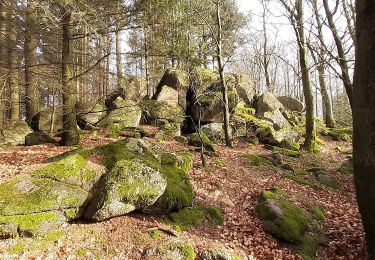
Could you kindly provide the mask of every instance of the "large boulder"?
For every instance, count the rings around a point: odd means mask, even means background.
[[[169,69],[167,70],[166,70],[156,89],[154,96],[151,98],[154,100],[163,100],[159,97],[163,90],[164,86],[170,87],[172,89],[176,91],[177,91],[178,104],[184,109],[186,109],[186,97],[189,86],[189,77],[187,72],[181,70]]]
[[[1,224],[0,233],[0,237],[4,238],[18,236],[26,236],[41,235],[57,225],[78,218],[82,215],[85,206],[91,195],[90,190],[104,172],[103,168],[93,163],[88,163],[87,160],[78,154],[74,154],[65,156],[56,162],[46,165],[32,173],[32,176],[25,176],[13,179],[4,183],[0,184],[0,220]]]
[[[94,198],[90,203],[85,213],[85,217],[93,220],[100,221],[113,217],[127,214],[132,211],[145,209],[153,205],[156,201],[164,192],[166,188],[167,182],[160,172],[150,167],[135,159],[136,160],[124,160],[118,161],[109,173],[105,177],[102,181],[103,185],[99,185],[99,190],[95,192]]]
[[[14,125],[13,126],[8,128],[0,129],[0,145],[19,145],[24,144],[25,140],[25,138],[28,134],[32,133],[32,131],[27,124],[27,123],[23,122],[19,122]]]
[[[97,126],[102,127],[108,128],[116,131],[120,131],[123,129],[130,127],[138,127],[141,119],[142,111],[139,105],[135,102],[131,100],[124,100],[120,98],[117,98],[114,103],[115,107],[108,113],[108,115],[99,122],[98,122]]]
[[[147,96],[147,82],[145,78],[143,78],[132,76],[126,75],[128,76],[123,77],[121,83],[122,87],[124,90],[124,99],[136,101],[142,100],[143,98]]]
[[[94,105],[87,107],[84,111],[80,112],[81,119],[87,124],[94,125],[98,123],[101,120],[107,115],[107,109],[105,105],[103,104],[98,103]]]
[[[25,145],[28,146],[40,145],[50,143],[54,143],[56,142],[51,136],[46,133],[42,132],[34,132],[27,135],[26,134],[25,141]]]
[[[205,250],[201,253],[201,258],[205,260],[240,260],[241,258],[232,250],[220,245],[221,246],[217,246],[211,247]]]
[[[277,99],[284,107],[290,111],[295,112],[302,112],[304,111],[304,107],[303,103],[296,99],[288,96],[279,96],[281,97],[277,97]]]
[[[257,101],[257,114],[262,116],[267,112],[273,112],[277,110],[283,109],[283,106],[276,98],[271,92],[266,92],[260,96]]]
[[[164,85],[163,87],[162,85],[162,89],[160,93],[157,98],[158,101],[166,102],[168,104],[172,106],[178,106],[179,102],[179,95],[178,91],[168,86]]]
[[[252,105],[253,103],[253,98],[256,93],[256,87],[254,83],[248,76],[244,75],[236,75],[235,73],[236,82],[236,86],[235,88],[240,99],[248,105]]]
[[[179,106],[173,106],[163,101],[151,100],[145,100],[140,103],[142,110],[142,115],[144,123],[155,124],[161,127],[165,134],[169,136],[179,136],[181,133],[181,126],[184,120],[184,113],[183,109]]]
[[[202,132],[211,140],[217,143],[221,143],[225,142],[225,138],[224,125],[223,123],[211,123],[201,127]],[[232,127],[229,127],[229,131],[232,132]]]

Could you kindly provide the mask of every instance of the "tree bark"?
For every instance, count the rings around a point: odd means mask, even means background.
[[[375,99],[375,34],[375,2],[372,0],[357,0],[356,4],[357,12],[356,35],[357,44],[356,53],[356,64],[354,78],[354,132],[353,147],[354,173],[357,196],[359,207],[366,236],[369,259],[375,259],[375,191],[374,187],[375,179]]]
[[[117,88],[119,88],[121,87],[123,75],[122,74],[122,68],[121,49],[121,39],[119,27],[117,25],[115,37],[116,39],[116,61],[117,79]]]
[[[15,23],[16,18],[15,15],[17,9],[17,5],[15,1],[11,1],[11,9],[7,14],[7,22],[8,26],[7,29],[8,35],[7,33],[8,63],[8,85],[10,92],[10,123],[12,124],[17,123],[20,119],[20,102],[18,76],[18,62],[17,58],[18,58],[16,51],[17,37],[17,33]]]
[[[37,63],[37,52],[36,54],[37,46],[37,35],[34,29],[37,25],[36,18],[36,11],[28,2],[26,10],[25,40],[24,43],[25,67],[25,90],[26,94],[25,98],[26,106],[26,120],[29,125],[33,125],[32,119],[39,111],[39,91],[35,75],[35,66]]]
[[[73,74],[72,69],[72,54],[70,42],[71,34],[70,24],[71,20],[71,12],[68,10],[63,8],[62,13],[62,85],[63,107],[63,132],[61,142],[60,140],[61,145],[75,145],[79,144],[79,133],[77,127],[76,110],[75,112],[76,102],[76,95],[77,95],[74,83],[71,79]]]
[[[220,79],[222,87],[223,102],[224,124],[225,142],[228,147],[232,147],[233,145],[232,141],[232,137],[230,129],[230,116],[228,96],[228,91],[225,79],[222,49],[222,26],[220,8],[221,8],[219,0],[216,3],[217,24],[218,28],[217,43],[217,57]]]

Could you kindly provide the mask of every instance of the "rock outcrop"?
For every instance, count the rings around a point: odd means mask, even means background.
[[[276,99],[288,110],[294,112],[300,112],[300,113],[304,111],[304,104],[300,101],[294,98],[287,96],[281,96]]]
[[[27,124],[27,123],[23,122],[19,122],[17,123],[11,127],[0,129],[0,145],[20,145],[25,143],[25,138],[28,134],[32,133],[32,131]]]

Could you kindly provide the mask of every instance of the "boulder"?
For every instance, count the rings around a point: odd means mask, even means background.
[[[25,140],[25,145],[28,146],[40,145],[50,143],[56,143],[56,142],[51,136],[46,133],[42,132],[36,132],[26,135]]]
[[[115,107],[109,113],[105,118],[98,122],[97,126],[102,127],[108,128],[114,131],[121,131],[126,128],[131,127],[138,127],[141,119],[142,111],[139,105],[135,102],[131,100],[124,100],[118,97],[114,103]]]
[[[176,91],[177,91],[178,95],[177,94],[178,104],[184,109],[186,109],[186,97],[189,86],[189,77],[187,72],[181,70],[169,69],[167,70],[166,70],[156,89],[154,96],[151,98],[154,100],[160,100],[160,95],[163,91],[164,86],[170,87],[172,89]],[[161,94],[164,95],[166,94]]]
[[[351,158],[345,161],[339,166],[337,170],[342,173],[345,174],[353,174],[354,171],[353,166],[353,161]]]
[[[85,111],[81,112],[81,118],[87,123],[93,125],[97,124],[98,122],[104,118],[107,114],[107,109],[105,105],[104,104],[100,104],[98,103],[91,107],[85,109]]]
[[[265,93],[261,95],[258,99],[257,104],[257,109],[256,113],[261,116],[262,116],[267,112],[271,112],[271,113],[277,110],[283,109],[283,105],[275,98],[273,94],[269,92],[265,92]]]
[[[166,136],[177,136],[181,135],[181,126],[184,120],[184,112],[182,108],[178,106],[173,106],[163,101],[149,100],[145,100],[140,103],[142,110],[142,118],[144,123],[155,124],[161,127],[161,129]]]
[[[126,76],[122,78],[121,85],[124,90],[124,99],[128,100],[132,100],[137,102],[141,100],[147,96],[147,82],[145,78],[143,78],[132,76],[126,75]]]
[[[204,151],[207,155],[214,156],[217,154],[213,144],[211,140],[202,132],[200,132],[200,136],[198,133],[191,134],[189,140],[189,145],[200,148],[203,141],[204,147]]]
[[[102,185],[99,185],[99,190],[95,192],[94,196],[85,212],[85,217],[92,220],[99,221],[118,216],[124,215],[132,211],[145,209],[153,205],[156,201],[165,191],[167,183],[165,179],[160,172],[135,159],[133,160],[124,160],[118,161],[109,173],[105,177],[102,181]]]
[[[201,253],[201,258],[204,260],[240,260],[241,258],[232,250],[220,245],[221,246],[216,246],[209,248],[205,250]]]
[[[158,101],[166,102],[168,104],[172,106],[178,106],[179,98],[178,94],[179,95],[178,91],[172,88],[165,85],[163,85],[160,93],[157,98]]]
[[[256,93],[256,87],[254,83],[248,76],[244,75],[234,75],[236,78],[236,88],[235,88],[240,99],[246,103],[244,104],[251,105],[252,105],[254,100],[253,99],[253,98]]]
[[[304,111],[304,107],[303,103],[296,99],[288,96],[281,96],[277,97],[277,99],[284,107],[290,111],[295,112],[302,112]]]
[[[0,129],[0,145],[20,145],[25,143],[25,138],[28,134],[32,133],[32,131],[27,124],[27,123],[23,122],[19,122],[14,125],[13,126],[8,128]]]
[[[222,123],[211,123],[201,127],[202,132],[211,140],[217,143],[221,143],[225,142],[224,124]],[[233,132],[231,127],[230,127],[229,131]]]
[[[145,253],[145,259],[154,260],[154,259],[173,260],[192,260],[196,259],[196,255],[193,244],[190,242],[177,239],[172,239],[163,243],[154,247],[147,249]]]

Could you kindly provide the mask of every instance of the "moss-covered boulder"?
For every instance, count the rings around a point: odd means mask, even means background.
[[[98,103],[84,108],[84,110],[79,112],[79,118],[83,119],[85,123],[87,123],[91,125],[95,125],[107,115],[107,109],[105,105],[103,104]]]
[[[354,171],[353,166],[353,160],[351,159],[347,159],[349,160],[344,161],[338,168],[337,170],[342,173],[345,174],[353,174]]]
[[[257,211],[258,215],[263,221],[266,227],[268,232],[280,239],[287,241],[296,243],[301,241],[303,237],[308,230],[308,223],[304,214],[302,210],[287,199],[286,195],[283,191],[279,190],[272,190],[263,192],[260,198],[259,203],[257,207]]]
[[[128,127],[138,127],[141,119],[142,110],[136,102],[129,100],[123,100],[119,98],[114,101],[115,106],[108,114],[107,116],[97,123],[97,126],[107,128],[114,131],[120,131]]]
[[[24,177],[21,179],[14,179],[0,185],[0,221],[2,224],[2,230],[6,233],[0,234],[0,237],[26,236],[39,235],[44,233],[50,228],[69,220],[79,217],[82,213],[83,208],[90,195],[88,192],[78,187],[50,179]],[[15,230],[11,227],[17,227],[17,233],[9,234],[9,230]]]
[[[19,145],[24,144],[25,140],[25,138],[28,134],[32,133],[32,131],[27,124],[27,123],[23,122],[19,122],[7,128],[0,129],[0,145]]]
[[[201,205],[191,207],[182,209],[180,211],[169,214],[169,217],[173,224],[179,227],[180,229],[185,230],[195,227],[206,222],[212,225],[221,226],[224,224],[224,216],[222,212],[219,208],[215,206],[210,206],[208,207]]]
[[[124,90],[124,99],[136,101],[136,102],[142,99],[147,96],[147,82],[145,78],[138,77],[134,76],[127,75],[121,79],[121,85]]]
[[[56,143],[56,142],[51,136],[46,133],[42,132],[34,132],[25,136],[25,145],[28,146],[40,145],[50,143]]]
[[[299,184],[305,185],[310,187],[314,189],[321,189],[325,187],[333,188],[334,189],[341,190],[342,188],[341,182],[334,175],[327,173],[324,169],[316,168],[311,168],[313,169],[303,170],[297,170],[292,173],[285,174],[285,177]]]
[[[181,126],[183,122],[185,117],[184,112],[182,108],[178,106],[173,106],[164,101],[150,100],[145,100],[140,103],[142,110],[142,119],[144,123],[150,124],[154,124],[160,126],[165,135],[170,136],[177,136],[181,134]]]
[[[112,169],[103,179],[99,185],[98,189],[94,193],[94,197],[91,201],[84,214],[86,218],[98,221],[102,221],[109,218],[126,214],[135,210],[141,210],[153,205],[160,196],[164,193],[167,183],[165,179],[160,172],[142,163],[143,162],[135,159],[133,160],[124,160],[118,161]]]
[[[146,250],[145,255],[145,259],[154,260],[154,259],[173,260],[196,260],[196,255],[194,247],[192,243],[188,241],[184,241],[176,239],[172,239],[163,243],[155,247]]]
[[[229,249],[222,245],[217,245],[219,246],[214,246],[209,248],[205,250],[201,253],[201,258],[205,260],[241,260],[241,258],[240,256],[236,254],[236,252],[230,249]]]
[[[210,123],[201,127],[202,132],[211,140],[216,143],[225,143],[225,139],[224,124],[222,123]],[[233,132],[231,127],[229,127],[229,131],[232,132]]]
[[[204,150],[205,154],[210,155],[208,156],[213,156],[217,155],[217,153],[212,142],[207,136],[206,134],[201,131],[200,134],[196,133],[190,135],[189,141],[189,145],[196,147],[201,147],[203,141]]]
[[[320,134],[323,136],[328,136],[337,141],[351,141],[352,139],[353,129],[351,128],[335,128],[329,129],[331,128],[327,128],[322,130],[321,129]]]

